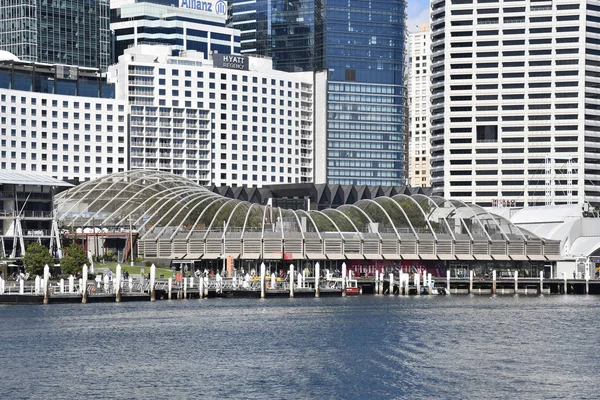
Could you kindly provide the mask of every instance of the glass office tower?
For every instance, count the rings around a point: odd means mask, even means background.
[[[23,60],[41,63],[71,65],[106,70],[111,60],[110,49],[109,0],[77,0],[71,1],[45,0],[0,0],[0,50],[8,51]]]
[[[374,185],[402,185],[405,180],[404,172],[403,85],[406,1],[402,0],[359,1],[355,0],[308,1],[258,0],[254,3],[243,1],[233,1],[231,21],[242,31],[242,52],[254,52],[272,57],[274,68],[288,71],[327,70],[326,84],[325,149],[317,148],[319,141],[316,137],[315,159],[321,151],[326,160],[321,178],[316,170],[315,183]],[[251,37],[252,29],[256,29],[254,42]],[[267,43],[262,50],[258,44]],[[258,39],[268,35],[268,40]]]

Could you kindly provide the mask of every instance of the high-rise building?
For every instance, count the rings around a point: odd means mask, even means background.
[[[0,0],[0,50],[8,51],[22,60],[41,63],[71,65],[106,70],[111,60],[111,40],[109,24],[109,0],[78,0],[68,1],[46,0]]]
[[[434,0],[431,5],[432,49],[432,103],[431,107],[432,183],[436,194],[488,206],[508,204],[517,206],[586,201],[596,203],[600,201],[600,175],[599,118],[600,81],[598,70],[600,63],[600,6],[583,0],[499,1],[476,2],[469,0],[454,1]]]
[[[232,3],[231,25],[241,29],[241,52],[254,52],[272,57],[274,68],[286,71],[317,71],[325,68],[328,77],[316,79],[315,94],[315,181],[319,183],[382,185],[399,185],[404,183],[403,81],[406,4],[404,0],[363,2],[333,1],[326,3],[308,0],[293,2],[258,0],[254,2],[236,1]]]
[[[430,185],[429,172],[429,118],[430,96],[430,78],[429,74],[430,68],[429,62],[430,48],[430,24],[420,24],[419,32],[409,34],[408,51],[409,55],[408,68],[408,84],[409,130],[408,134],[409,150],[407,160],[409,170],[408,183],[412,186],[416,187],[420,186],[425,187]]]
[[[150,43],[170,45],[175,55],[184,50],[193,50],[202,53],[207,60],[211,53],[230,54],[240,54],[240,34],[238,30],[226,27],[227,11],[226,1],[222,0],[113,0],[111,4],[111,29],[114,33],[114,48],[113,57],[115,64],[127,48],[140,44],[146,44]]]
[[[313,72],[289,73],[273,70],[269,58],[213,54],[207,61],[203,54],[192,51],[185,51],[174,57],[171,47],[160,45],[141,45],[128,49],[119,58],[119,63],[109,68],[109,81],[115,82],[117,98],[128,101],[131,107],[130,132],[130,152],[131,168],[157,169],[183,176],[204,185],[254,186],[259,187],[266,184],[312,182],[313,169]]]
[[[128,115],[127,102],[115,100],[115,89],[102,78],[99,70],[60,65],[53,65],[24,62],[4,51],[0,51],[0,170],[27,174],[34,173],[62,180],[85,181],[115,172],[124,171],[128,168],[127,134]]]

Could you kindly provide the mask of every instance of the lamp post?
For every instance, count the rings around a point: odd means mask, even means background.
[[[129,233],[130,239],[129,237],[130,243],[130,266],[134,266],[133,247],[133,240],[132,227],[132,223],[131,214],[129,214]]]

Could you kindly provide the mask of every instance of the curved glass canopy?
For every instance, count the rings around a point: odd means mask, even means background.
[[[410,196],[399,194],[392,197],[379,197],[373,200],[365,199],[333,209],[318,211],[289,210],[226,198],[182,177],[164,172],[149,170],[135,170],[114,174],[82,184],[57,195],[55,201],[55,213],[60,227],[64,229],[100,228],[104,231],[122,231],[134,228],[143,240],[166,240],[232,236],[241,237],[283,238],[290,237],[342,237],[370,234],[381,236],[396,236],[402,240],[409,239],[518,240],[525,240],[538,237],[518,228],[508,220],[491,214],[480,207],[438,197],[428,197],[418,194]]]

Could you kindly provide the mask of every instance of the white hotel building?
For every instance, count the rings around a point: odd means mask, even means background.
[[[430,101],[430,67],[429,63],[430,47],[430,25],[426,23],[420,25],[419,32],[409,33],[408,42],[409,61],[408,66],[408,90],[409,112],[409,130],[408,183],[413,187],[430,187],[430,180],[429,176],[430,162],[429,156],[430,150],[429,123]]]
[[[9,53],[0,51],[0,170],[43,175],[63,180],[82,181],[94,179],[108,174],[127,170],[128,162],[127,145],[127,125],[128,113],[126,101],[114,100],[114,88],[104,82],[98,70],[65,66],[24,62]]]
[[[432,92],[431,108],[432,182],[435,194],[488,206],[496,204],[533,205],[573,202],[600,203],[600,3],[589,0],[517,0],[513,1],[469,0],[431,0],[432,68],[431,72]],[[568,174],[568,159],[572,159],[572,175]]]
[[[160,45],[141,45],[126,50],[117,64],[109,68],[109,80],[116,84],[116,98],[128,101],[131,109],[130,142],[131,168],[160,169],[191,179],[202,185],[254,186],[259,187],[265,184],[313,182],[313,73],[289,73],[273,70],[271,60],[266,58],[214,54],[206,60],[203,54],[188,50],[172,57],[172,47]]]

